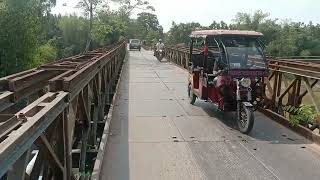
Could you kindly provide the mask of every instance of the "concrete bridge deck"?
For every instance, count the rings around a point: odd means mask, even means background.
[[[151,52],[142,50],[142,51],[130,51],[130,56],[124,67],[113,115],[108,143],[103,163],[101,179],[106,180],[210,180],[219,179],[223,180],[236,179],[250,180],[260,179],[302,180],[301,179],[320,180],[320,148],[301,136],[270,120],[261,114],[257,112],[254,128],[249,136],[239,133],[236,129],[235,117],[233,113],[227,114],[219,112],[209,103],[197,101],[194,106],[188,104],[186,88],[187,71],[167,62],[159,62],[153,57]]]

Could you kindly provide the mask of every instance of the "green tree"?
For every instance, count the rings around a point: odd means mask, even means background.
[[[93,29],[91,34],[93,39],[94,47],[97,47],[106,45],[111,44],[117,42],[123,37],[124,37],[128,27],[127,28],[127,23],[121,19],[121,16],[117,13],[119,12],[112,11],[106,10],[108,11],[102,11],[98,12],[98,14],[94,22]]]
[[[141,0],[110,0],[112,1],[120,4],[120,8],[118,10],[121,16],[124,17],[129,17],[134,10],[137,9],[144,10],[155,11],[155,8],[149,4],[150,3],[146,0],[145,1]]]
[[[229,28],[228,24],[222,21],[218,22],[214,21],[213,22],[209,27],[209,29],[229,29]]]
[[[259,10],[252,14],[244,13],[237,13],[232,23],[228,25],[222,21],[221,22],[215,21],[208,27],[201,26],[199,23],[173,24],[170,30],[166,35],[166,41],[171,44],[187,43],[189,38],[188,37],[191,31],[198,29],[223,29],[246,30],[250,30],[262,32],[265,36],[261,39],[266,46],[268,55],[275,56],[320,56],[320,24],[315,25],[311,22],[308,24],[298,22],[285,21],[280,23],[278,19],[273,19],[269,18],[269,14]]]
[[[137,18],[137,22],[140,27],[142,27],[145,32],[152,31],[156,31],[160,28],[159,23],[157,16],[154,14],[149,13],[145,12],[142,13],[139,13]]]
[[[86,42],[88,35],[89,30],[88,23],[87,19],[83,18],[84,17],[79,17],[75,15],[70,15],[68,16],[63,16],[59,19],[58,26],[62,33],[63,47],[61,47],[62,49],[62,56],[65,57],[73,55],[81,52],[85,49],[86,45]]]
[[[35,50],[38,46],[38,40],[37,36],[40,32],[41,27],[40,22],[39,12],[41,12],[41,5],[38,1],[34,0],[25,1],[17,0],[4,0],[0,12],[0,72],[0,76],[11,74],[31,67],[32,66],[31,62],[35,52]]]
[[[92,46],[91,40],[92,40],[91,36],[93,25],[94,16],[98,8],[104,1],[102,0],[80,0],[80,1],[77,6],[79,8],[83,9],[84,13],[84,14],[87,18],[89,15],[89,28],[86,45],[85,51],[86,51],[93,47]]]
[[[35,55],[33,56],[32,63],[33,66],[38,66],[42,65],[46,63],[48,63],[54,60],[58,57],[58,52],[55,46],[49,42],[45,44],[40,46],[36,49]]]
[[[265,22],[266,18],[270,15],[268,13],[264,13],[260,10],[258,10],[252,15],[251,15],[247,13],[237,13],[235,19],[232,21],[234,21],[237,28],[237,29],[242,30],[253,30],[257,31],[258,30],[261,23]]]
[[[192,31],[197,30],[203,29],[203,27],[198,23],[193,22],[191,23],[183,23],[177,24],[174,22],[173,21],[172,26],[167,34],[166,41],[167,43],[172,44],[185,43],[186,45],[189,41],[189,36]]]
[[[136,33],[133,37],[145,40],[148,45],[152,44],[158,39],[163,38],[163,30],[162,26],[159,25],[159,23],[158,19],[156,15],[151,13],[143,12],[144,13],[139,13],[136,22],[135,20],[136,26]]]

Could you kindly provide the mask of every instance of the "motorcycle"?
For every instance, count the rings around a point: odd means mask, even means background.
[[[156,58],[161,62],[161,61],[164,57],[164,50],[162,49],[158,50],[157,50],[156,54]]]

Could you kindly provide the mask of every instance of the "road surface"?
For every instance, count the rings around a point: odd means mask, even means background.
[[[129,58],[125,63],[112,119],[108,143],[104,158],[101,179],[106,180],[225,180],[238,180],[264,179],[299,180],[303,179],[314,180],[320,180],[320,148],[304,138],[276,123],[259,113],[255,113],[256,119],[253,131],[249,136],[241,134],[236,130],[235,115],[231,113],[226,114],[217,111],[213,105],[197,100],[194,106],[188,103],[187,90],[187,72],[180,68],[168,62],[159,62],[152,56],[152,52],[142,50],[142,51],[130,51]]]

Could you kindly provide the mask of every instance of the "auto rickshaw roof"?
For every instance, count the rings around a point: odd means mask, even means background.
[[[193,31],[190,36],[191,37],[198,37],[215,36],[231,35],[248,36],[255,36],[253,37],[263,36],[263,34],[259,32],[254,31],[250,31],[232,30],[202,30],[198,31]]]

